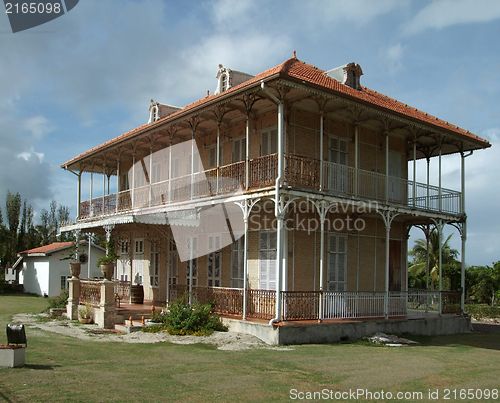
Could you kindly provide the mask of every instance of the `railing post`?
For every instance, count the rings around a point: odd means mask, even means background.
[[[73,277],[68,280],[69,288],[69,295],[67,305],[67,317],[71,320],[78,320],[78,308],[81,289],[80,279],[76,277]]]
[[[98,312],[95,312],[94,319],[100,328],[110,329],[114,328],[116,320],[116,316],[114,294],[115,284],[119,283],[116,281],[110,281],[105,279],[101,282],[100,289],[100,303]]]

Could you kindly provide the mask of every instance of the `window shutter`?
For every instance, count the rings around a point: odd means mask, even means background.
[[[241,151],[241,142],[238,138],[237,140],[234,140],[234,149],[232,162],[234,163],[240,161]]]
[[[216,151],[216,147],[213,147],[209,149],[209,168],[211,168],[216,167],[217,161]]]
[[[270,135],[270,154],[273,154],[278,152],[278,134],[277,129],[273,129],[275,130],[271,130]]]
[[[269,142],[268,137],[268,132],[263,132],[261,136],[261,156],[267,155],[269,154],[269,150],[268,143]]]

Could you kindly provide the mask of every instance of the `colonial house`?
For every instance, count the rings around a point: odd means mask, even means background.
[[[284,63],[253,76],[218,65],[216,91],[182,108],[151,102],[149,122],[67,161],[61,167],[77,176],[78,211],[76,220],[65,225],[61,231],[85,231],[112,235],[119,255],[116,279],[143,286],[145,299],[164,303],[188,291],[190,298],[216,299],[218,311],[248,320],[255,318],[268,319],[271,323],[306,319],[385,318],[405,316],[423,309],[442,313],[448,299],[436,290],[431,294],[408,291],[407,268],[407,241],[410,227],[420,227],[428,235],[433,228],[442,233],[444,225],[454,225],[461,233],[463,246],[466,238],[465,187],[465,160],[473,151],[490,147],[489,142],[461,128],[361,85],[362,68],[354,62],[326,71],[298,60],[295,55]],[[460,154],[461,188],[452,190],[442,185],[441,156]],[[82,201],[82,182],[102,180],[102,192]],[[427,160],[427,183],[416,182],[417,159]],[[438,169],[430,171],[430,158],[437,160]],[[454,307],[460,311],[460,299]]]
[[[19,284],[23,284],[25,292],[51,297],[59,296],[62,290],[68,289],[68,281],[71,277],[68,258],[73,250],[73,242],[56,242],[54,243],[18,253],[17,268],[11,270],[18,270],[17,279]],[[96,266],[97,260],[101,257],[105,256],[105,250],[97,245],[92,244],[89,251],[87,241],[81,241],[79,245],[78,262],[81,263],[82,271],[89,277],[102,277],[101,270]]]

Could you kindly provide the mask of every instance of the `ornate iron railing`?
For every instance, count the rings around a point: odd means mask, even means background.
[[[358,319],[392,317],[396,317],[439,313],[439,291],[411,290],[398,292],[392,291],[388,293],[382,291],[374,292],[366,292],[346,291],[338,292],[304,291],[284,291],[280,293],[283,304],[282,319],[286,321],[305,320],[318,320],[320,316],[320,299],[322,304],[322,319]],[[243,315],[243,290],[233,288],[193,286],[191,291],[192,298],[200,303],[215,302],[214,309],[216,313]],[[275,317],[276,311],[276,292],[272,290],[261,290],[249,289],[247,293],[247,307],[246,316],[250,318],[270,319]],[[460,314],[460,292],[450,291],[443,291],[441,295],[443,307],[442,313],[453,313]],[[170,300],[184,296],[187,303],[189,296],[189,285],[170,285]]]
[[[321,293],[318,291],[282,291],[283,305],[283,320],[302,320],[319,319],[319,300]]]
[[[271,290],[247,290],[247,316],[250,317],[266,319],[270,319],[274,317],[276,313],[276,292]]]
[[[99,306],[101,299],[101,282],[97,281],[87,280],[80,280],[80,296],[79,303],[84,305],[88,303],[93,306]]]
[[[130,298],[130,282],[128,281],[120,281],[115,285],[115,289],[114,291],[117,295],[120,300],[126,299]]]
[[[340,164],[327,162],[293,154],[286,154],[284,160],[284,174],[283,183],[288,186],[309,190],[321,191],[335,196],[401,205],[415,208],[452,214],[462,214],[462,197],[460,192],[372,172],[358,169]],[[94,198],[80,203],[80,219],[134,209],[186,201],[191,199],[231,194],[246,187],[246,160],[179,177],[106,196]],[[248,189],[255,189],[275,186],[275,182],[278,174],[278,154],[272,154],[248,160]]]

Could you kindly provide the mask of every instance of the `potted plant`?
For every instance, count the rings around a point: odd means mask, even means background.
[[[77,251],[76,244],[74,241],[71,247],[71,248],[66,256],[60,259],[61,261],[66,260],[70,260],[70,272],[73,278],[79,278],[79,276],[81,272],[81,264],[78,260],[78,256]]]
[[[118,257],[115,250],[114,243],[111,241],[105,243],[107,251],[107,255],[105,257],[101,257],[97,262],[97,267],[100,267],[103,277],[107,280],[111,280],[113,276],[114,272],[114,268],[115,262]]]
[[[79,313],[79,321],[83,324],[88,324],[92,322],[92,315],[93,311],[91,306],[90,303],[86,303],[84,308],[80,310],[79,309],[78,315]]]

